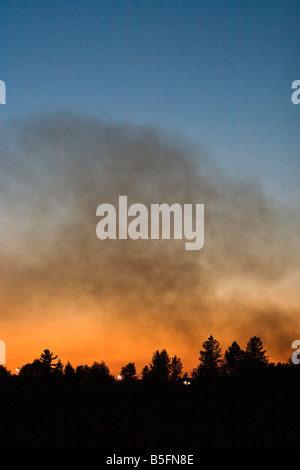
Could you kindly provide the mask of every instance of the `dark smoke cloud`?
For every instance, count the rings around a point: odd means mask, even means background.
[[[254,293],[277,285],[299,267],[298,220],[288,209],[268,200],[259,184],[251,181],[235,181],[215,167],[202,149],[179,136],[166,135],[154,128],[134,126],[69,115],[52,115],[14,122],[5,127],[1,149],[1,262],[1,301],[6,318],[10,321],[39,311],[40,315],[58,306],[74,304],[82,313],[100,322],[108,318],[138,328],[156,328],[185,336],[199,338],[199,329],[213,327],[222,312],[222,301],[218,295],[219,290],[228,284],[237,282],[252,285]],[[184,240],[165,241],[99,240],[96,236],[96,207],[103,202],[117,204],[119,195],[127,195],[129,203],[205,203],[205,246],[201,251],[185,251]],[[249,311],[264,312],[263,295],[252,296],[247,289],[244,298],[247,308],[241,304],[238,322],[249,326]],[[252,332],[266,325],[266,315],[256,314]],[[234,314],[227,311],[221,321],[234,325]],[[279,324],[284,315],[276,313],[276,336],[280,334]],[[285,330],[294,326],[291,318]]]

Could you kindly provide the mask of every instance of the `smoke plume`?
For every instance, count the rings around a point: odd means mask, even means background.
[[[260,184],[245,179],[237,181],[216,167],[200,147],[181,136],[167,135],[157,129],[70,115],[50,115],[11,123],[4,128],[0,154],[1,220],[1,316],[3,322],[62,312],[68,317],[75,311],[97,323],[111,322],[150,335],[153,330],[177,336],[181,341],[198,342],[203,330],[224,331],[244,337],[266,332],[266,338],[279,344],[284,330],[284,338],[293,339],[296,320],[294,313],[296,301],[291,292],[288,298],[285,289],[299,268],[299,220],[290,210],[267,198]],[[205,244],[201,251],[185,251],[184,240],[99,240],[96,236],[96,207],[105,202],[117,205],[119,195],[127,195],[129,204],[137,202],[149,206],[153,203],[205,204]]]

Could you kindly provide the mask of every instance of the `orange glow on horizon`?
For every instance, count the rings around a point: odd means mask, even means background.
[[[215,331],[200,329],[198,343],[189,344],[188,337],[184,340],[172,333],[152,331],[151,335],[142,330],[139,334],[128,326],[127,331],[123,326],[119,328],[112,325],[106,325],[101,327],[94,322],[83,318],[78,317],[67,320],[60,319],[50,322],[40,320],[18,322],[18,326],[7,326],[1,330],[3,339],[6,344],[6,366],[13,374],[16,369],[39,358],[44,349],[50,349],[61,360],[64,366],[69,361],[75,369],[79,365],[91,365],[95,362],[105,362],[113,375],[118,376],[122,367],[129,362],[135,362],[138,376],[143,367],[151,361],[152,355],[155,350],[165,348],[171,357],[175,354],[180,357],[183,363],[183,371],[189,374],[198,363],[199,352],[202,348],[202,344],[211,334],[219,341],[223,354],[227,348],[235,339],[243,349],[251,336],[260,336],[254,329],[249,335],[244,334],[238,337],[229,331],[222,332],[216,327]],[[271,362],[287,362],[292,353],[289,343],[285,350],[278,351],[277,346],[270,341],[266,341],[262,334],[263,345]]]

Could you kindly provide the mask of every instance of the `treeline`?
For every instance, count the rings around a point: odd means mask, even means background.
[[[289,372],[299,370],[290,362],[277,364],[270,362],[260,337],[252,336],[248,342],[244,351],[235,340],[223,354],[219,342],[211,335],[202,345],[199,356],[199,362],[189,375],[183,372],[183,363],[177,355],[171,357],[165,349],[155,351],[149,364],[144,366],[139,376],[137,372],[135,362],[130,362],[122,367],[117,377],[111,374],[110,369],[104,361],[94,362],[92,366],[80,365],[74,368],[69,361],[64,365],[61,360],[48,349],[44,350],[39,358],[30,363],[23,365],[18,372],[17,376],[26,379],[34,379],[52,377],[62,377],[79,382],[89,380],[112,382],[120,380],[130,382],[139,380],[157,382],[181,382],[188,384],[204,377],[237,376],[246,376],[250,374],[265,374],[269,372]],[[0,381],[4,380],[12,375],[4,366],[0,366]]]

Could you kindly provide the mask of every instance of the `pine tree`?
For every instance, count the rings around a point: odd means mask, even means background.
[[[174,381],[178,381],[182,376],[182,372],[183,366],[181,360],[176,355],[172,358],[170,366],[170,380]]]
[[[53,352],[49,352],[51,351],[49,349],[45,349],[41,355],[39,360],[40,360],[41,363],[44,364],[50,368],[54,368],[57,364],[54,364],[53,361],[55,361],[57,358],[57,354],[54,358],[53,356]]]
[[[199,364],[193,371],[192,374],[193,378],[197,378],[203,375],[216,375],[220,372],[222,364],[222,353],[219,342],[210,335],[207,341],[203,343],[203,350],[200,351]]]
[[[69,377],[74,376],[75,372],[75,369],[74,368],[69,361],[68,361],[64,368],[64,374]]]
[[[264,365],[268,364],[269,360],[267,355],[266,354],[266,350],[263,349],[262,341],[261,341],[260,337],[252,336],[249,340],[246,347],[245,357],[247,364],[252,365]]]
[[[232,374],[234,374],[238,372],[238,370],[241,366],[245,358],[245,353],[240,347],[236,341],[233,341],[232,345],[228,347],[224,354],[224,368],[225,372]]]
[[[171,361],[169,356],[166,350],[164,349],[161,351],[156,350],[152,356],[152,360],[150,364],[150,373],[151,379],[163,381],[168,380],[170,372],[170,365]]]

